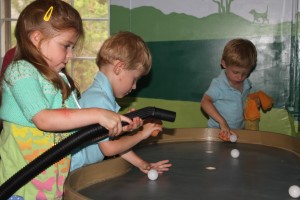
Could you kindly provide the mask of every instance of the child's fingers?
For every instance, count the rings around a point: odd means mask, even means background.
[[[161,120],[159,124],[155,124],[155,126],[160,127],[160,128],[153,131],[152,130],[151,136],[155,137],[159,134],[158,133],[162,131],[162,123]]]
[[[121,117],[121,121],[123,122],[127,122],[128,124],[132,124],[133,122],[131,119],[122,115],[120,115]]]
[[[156,137],[160,131],[161,130],[154,130],[151,134],[151,136]]]

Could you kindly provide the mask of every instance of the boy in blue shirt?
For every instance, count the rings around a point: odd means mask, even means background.
[[[220,128],[222,133],[230,137],[230,129],[244,129],[244,105],[251,88],[251,83],[248,78],[256,65],[257,55],[256,48],[252,42],[246,39],[237,38],[230,41],[225,45],[222,56],[221,62],[222,70],[219,76],[213,79],[210,86],[204,95],[201,101],[201,108],[209,115],[208,126],[210,128]]]
[[[144,75],[148,74],[151,68],[152,60],[150,52],[144,41],[138,36],[130,32],[121,32],[110,37],[104,42],[97,55],[96,65],[100,68],[96,76],[92,85],[83,93],[79,102],[81,107],[87,108],[94,107],[102,108],[118,112],[120,107],[114,98],[122,98],[127,95],[136,88],[137,81]],[[139,142],[149,137],[153,131],[162,131],[162,124],[148,123],[143,125],[143,129],[135,134],[123,136],[115,140],[111,140],[107,139],[83,148],[72,156],[71,167],[71,171],[86,165],[98,162],[103,160],[105,156],[112,156],[118,154],[123,158],[135,166],[139,168],[142,172],[147,173],[151,168],[155,169],[160,173],[168,171],[171,166],[168,160],[164,160],[154,163],[149,163],[145,161],[129,149]],[[133,119],[134,123],[139,125],[143,123],[140,119]]]

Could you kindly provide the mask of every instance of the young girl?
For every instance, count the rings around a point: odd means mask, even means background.
[[[3,122],[3,130],[0,136],[0,184],[2,184],[23,167],[51,147],[69,135],[78,128],[92,124],[98,123],[109,130],[109,136],[115,136],[125,130],[133,128],[132,121],[128,118],[107,110],[97,108],[77,109],[76,90],[73,80],[65,73],[65,66],[73,55],[73,48],[82,39],[84,34],[81,17],[73,7],[61,0],[39,0],[31,3],[22,11],[17,22],[15,33],[17,43],[17,47],[14,60],[5,71],[1,83],[1,101],[0,115]],[[66,157],[44,171],[15,193],[10,199],[62,199],[64,181],[69,171],[70,157]],[[121,121],[129,122],[129,126],[122,128]]]

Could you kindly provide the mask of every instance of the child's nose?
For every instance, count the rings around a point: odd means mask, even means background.
[[[72,49],[68,49],[67,54],[68,59],[69,58],[73,58],[73,50]]]
[[[136,88],[136,84],[133,84],[132,89],[133,90],[137,89]]]
[[[244,77],[240,74],[237,75],[238,80],[242,80],[243,78]]]

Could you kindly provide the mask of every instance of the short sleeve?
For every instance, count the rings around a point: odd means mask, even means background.
[[[17,62],[5,72],[5,79],[6,85],[14,98],[17,104],[21,110],[28,121],[31,121],[34,115],[44,109],[48,108],[49,106],[39,79],[41,76],[37,70],[28,62]]]
[[[115,109],[112,103],[108,97],[105,92],[95,91],[91,91],[87,90],[89,91],[84,92],[80,99],[79,100],[80,106],[83,108],[100,108],[114,111]]]
[[[213,101],[213,102],[220,98],[220,97],[222,93],[219,81],[218,81],[215,79],[213,79],[208,89],[205,93],[206,95],[210,96]]]

